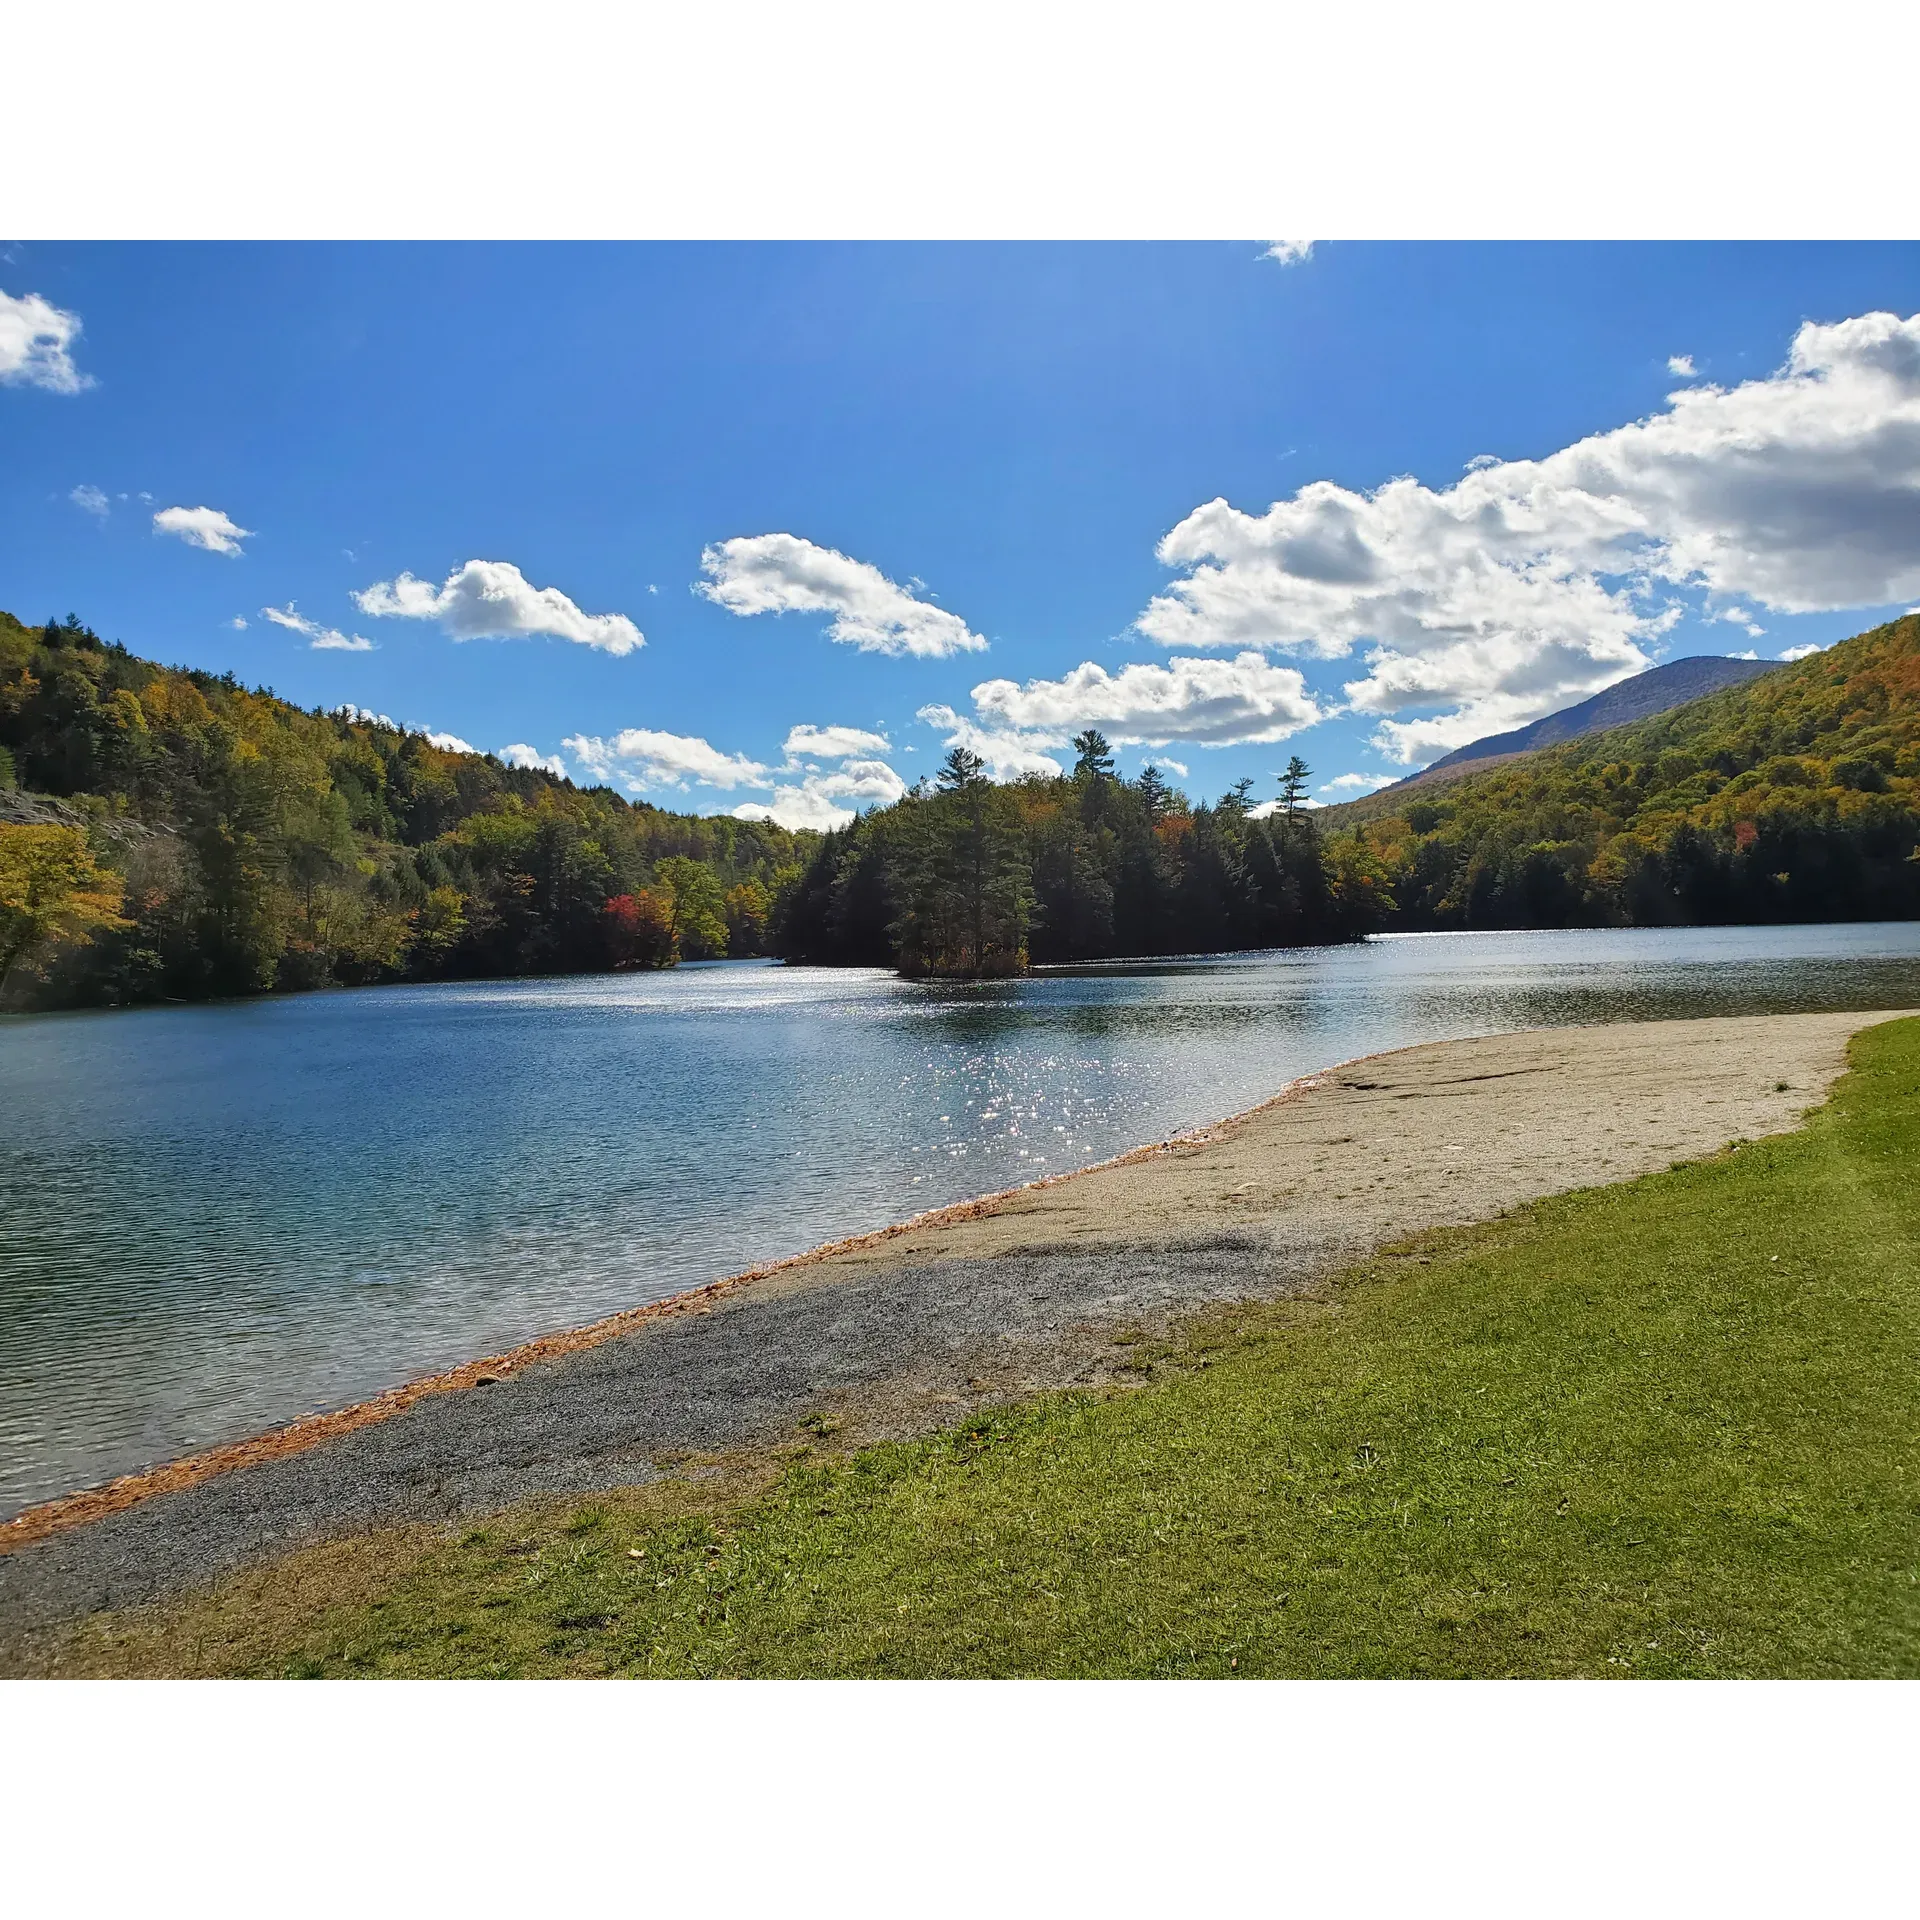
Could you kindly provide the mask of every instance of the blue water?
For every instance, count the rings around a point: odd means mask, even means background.
[[[976,987],[909,985],[884,974],[732,962],[658,975],[385,989],[198,1007],[0,1021],[0,1516],[50,1495],[360,1397],[419,1374],[943,1203],[1092,1161],[1253,1104],[1299,1074],[1385,1047],[1525,1026],[1750,1011],[1920,1005],[1920,925],[1410,937],[1347,948],[1086,969]]]

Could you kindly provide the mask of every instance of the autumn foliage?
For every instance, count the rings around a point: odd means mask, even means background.
[[[157,667],[70,620],[29,628],[0,613],[0,820],[36,834],[45,804],[15,795],[54,796],[65,840],[85,849],[97,878],[75,878],[63,917],[13,911],[6,921],[8,1005],[108,1004],[395,980],[578,972],[761,951],[772,900],[818,842],[769,823],[678,815],[479,754],[442,751],[420,733],[337,713],[307,712],[225,676]],[[663,911],[672,937],[656,937],[647,897]],[[609,902],[635,902],[635,922]]]

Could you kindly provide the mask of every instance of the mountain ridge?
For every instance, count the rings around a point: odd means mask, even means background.
[[[1400,792],[1423,784],[1432,785],[1528,753],[1648,718],[1775,670],[1781,663],[1744,660],[1729,656],[1693,655],[1666,662],[1633,675],[1580,702],[1508,732],[1486,736],[1457,749],[1381,792]]]

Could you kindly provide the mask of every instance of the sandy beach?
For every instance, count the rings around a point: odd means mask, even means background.
[[[1632,1177],[1795,1125],[1841,1072],[1850,1035],[1897,1012],[1798,1015],[1538,1030],[1379,1054],[1314,1076],[1229,1121],[1112,1162],[808,1254],[422,1382],[354,1408],[33,1510],[0,1531],[0,1645],[88,1613],[156,1601],[317,1540],[402,1524],[455,1522],[536,1495],[574,1495],[643,1482],[704,1458],[791,1441],[804,1421],[850,1444],[953,1422],[975,1407],[1058,1386],[1105,1384],[1131,1338],[1216,1302],[1298,1291],[1375,1248],[1425,1229],[1486,1219],[1539,1196]]]

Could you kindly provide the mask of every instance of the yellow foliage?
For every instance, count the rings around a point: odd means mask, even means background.
[[[83,829],[65,826],[0,824],[0,985],[27,950],[44,941],[87,942],[96,930],[123,930],[131,923],[119,915],[124,891],[121,877],[97,865]]]

